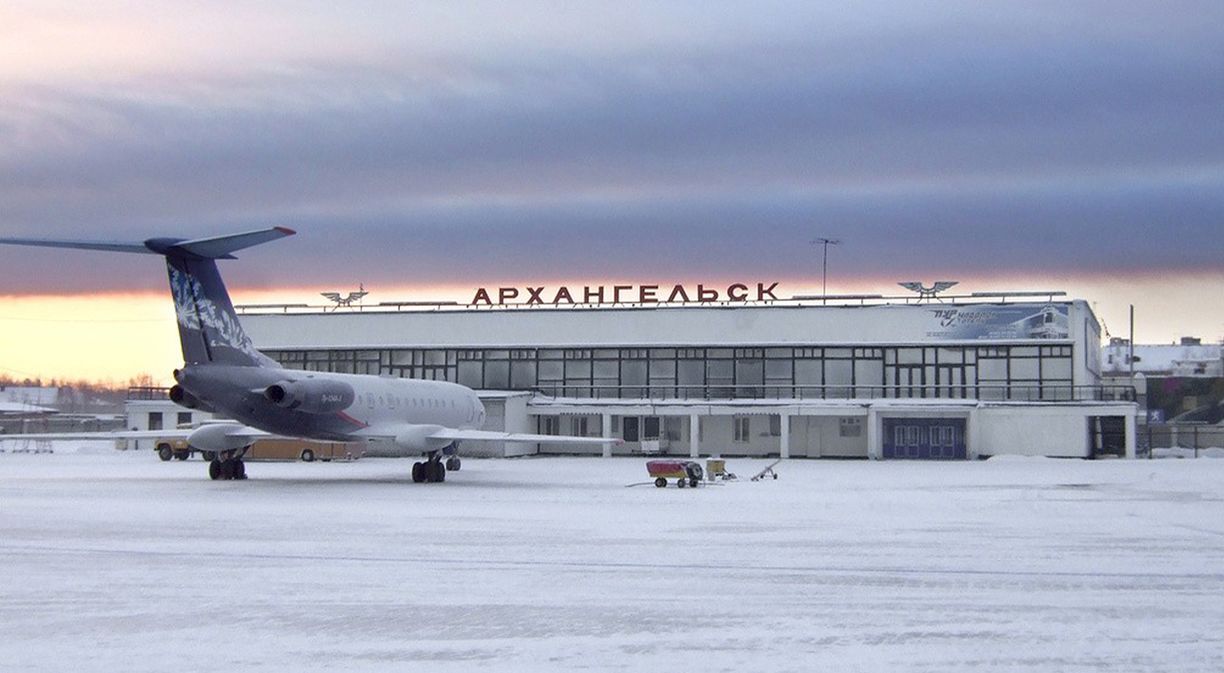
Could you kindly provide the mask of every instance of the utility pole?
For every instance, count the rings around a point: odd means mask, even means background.
[[[823,237],[817,237],[810,242],[814,245],[823,245],[822,278],[822,304],[827,304],[827,269],[828,247],[831,245],[839,245],[842,241]]]
[[[1134,364],[1134,341],[1135,337],[1134,306],[1132,303],[1129,308],[1129,332],[1128,355],[1131,382],[1134,386],[1135,369]]]

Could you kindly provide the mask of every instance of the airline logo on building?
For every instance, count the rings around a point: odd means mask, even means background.
[[[776,301],[778,297],[774,294],[779,282],[767,283],[758,282],[754,285],[735,283],[725,287],[700,284],[690,288],[682,284],[669,285],[639,285],[583,286],[580,290],[562,286],[554,289],[545,287],[495,287],[492,292],[487,288],[478,288],[469,305],[526,305],[601,304],[686,304],[693,303],[706,304],[724,302]]]

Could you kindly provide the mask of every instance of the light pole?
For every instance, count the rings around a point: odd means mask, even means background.
[[[810,242],[814,245],[818,244],[823,246],[822,279],[822,303],[827,304],[827,269],[828,247],[831,245],[839,245],[842,241],[823,237],[817,237]]]

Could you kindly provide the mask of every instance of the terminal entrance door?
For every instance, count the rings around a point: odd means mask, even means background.
[[[884,418],[882,456],[886,459],[951,460],[968,458],[965,440],[965,418]]]

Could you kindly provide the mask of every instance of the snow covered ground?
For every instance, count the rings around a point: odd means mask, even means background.
[[[54,454],[0,454],[0,671],[557,671],[590,670],[645,671],[1222,671],[1224,661],[1224,460],[1102,461],[1019,459],[956,463],[792,461],[779,465],[780,480],[685,489],[623,486],[646,477],[642,459],[558,458],[468,461],[443,484],[411,484],[408,461],[367,459],[352,463],[251,463],[247,482],[210,482],[200,461],[161,463],[151,454],[60,446]],[[728,467],[744,477],[766,463],[730,458]]]

